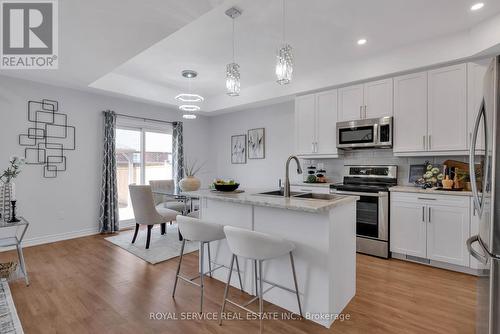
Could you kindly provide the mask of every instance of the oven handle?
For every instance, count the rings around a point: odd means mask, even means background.
[[[388,193],[387,192],[369,193],[359,192],[341,191],[333,189],[329,192],[333,194],[344,195],[364,196],[375,197],[388,197]]]

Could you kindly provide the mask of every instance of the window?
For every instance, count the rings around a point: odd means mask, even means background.
[[[172,140],[171,127],[159,127],[155,124],[151,124],[147,125],[127,122],[118,122],[116,133],[116,157],[119,211],[120,221],[129,220],[134,218],[128,187],[129,184],[149,184],[149,180],[165,180],[172,179]]]

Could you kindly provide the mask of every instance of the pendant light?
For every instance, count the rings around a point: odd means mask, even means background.
[[[235,62],[235,50],[234,25],[234,21],[237,17],[241,15],[241,11],[235,7],[232,7],[226,10],[225,14],[232,19],[232,63],[227,64],[226,69],[226,91],[229,96],[239,96],[240,90],[240,74],[239,70],[240,66]]]
[[[293,67],[293,49],[290,45],[286,43],[285,36],[285,0],[282,0],[282,42],[281,47],[277,50],[276,59],[276,66],[275,71],[277,78],[277,84],[284,85],[290,83],[292,79]]]
[[[191,93],[191,89],[190,80],[196,78],[198,74],[196,71],[190,70],[183,70],[181,73],[184,78],[188,79],[188,93],[181,93],[174,98],[182,103],[179,107],[180,110],[184,111],[183,118],[188,119],[196,119],[197,116],[195,114],[191,114],[192,112],[199,111],[201,108],[197,105],[192,103],[204,102],[203,96],[196,94]]]

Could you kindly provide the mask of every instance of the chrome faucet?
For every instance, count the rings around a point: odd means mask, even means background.
[[[286,164],[285,177],[284,193],[284,197],[290,197],[290,189],[289,170],[289,165],[291,160],[295,160],[297,165],[297,172],[298,174],[302,174],[302,169],[299,160],[296,156],[290,156],[287,160]]]

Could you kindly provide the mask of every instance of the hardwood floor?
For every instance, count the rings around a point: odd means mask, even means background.
[[[10,284],[13,296],[25,333],[247,333],[258,333],[259,322],[254,320],[227,320],[219,327],[217,320],[150,320],[150,312],[176,312],[180,318],[182,312],[198,311],[199,291],[196,287],[180,282],[175,301],[171,296],[177,261],[173,259],[156,265],[150,265],[105,240],[99,235],[32,247],[25,249],[25,256],[32,286],[26,287],[21,279]],[[351,319],[337,322],[328,330],[307,320],[264,320],[264,333],[474,333],[475,309],[475,277],[396,260],[384,260],[358,254],[357,261],[357,292],[355,297],[344,311]],[[204,311],[209,312],[219,312],[224,285],[218,281],[207,278]],[[186,255],[183,272],[194,273],[197,267],[197,253]],[[231,293],[233,299],[248,300],[249,296],[232,288]],[[0,253],[0,260],[15,258],[14,252]],[[265,304],[266,311],[284,311],[272,305]],[[229,305],[228,310],[237,311]]]

